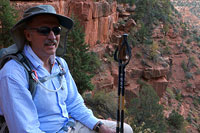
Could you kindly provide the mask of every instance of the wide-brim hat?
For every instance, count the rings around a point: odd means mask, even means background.
[[[73,26],[73,20],[65,16],[57,14],[53,6],[49,5],[37,5],[39,6],[32,7],[28,9],[24,12],[23,18],[15,24],[11,30],[11,34],[19,50],[23,50],[24,46],[26,42],[26,39],[24,34],[24,30],[26,27],[26,22],[35,16],[42,14],[47,14],[55,16],[58,20],[61,26],[63,26],[65,28],[70,30]]]

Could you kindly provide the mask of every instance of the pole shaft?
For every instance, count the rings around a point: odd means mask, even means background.
[[[121,126],[120,128],[121,113],[121,88],[122,90],[121,86],[122,87],[121,83],[122,83],[121,79],[122,79],[121,75],[122,71],[121,72],[122,68],[121,70],[122,66],[120,65],[119,64],[119,68],[118,72],[119,70],[118,83],[118,103],[117,116],[117,120],[116,133],[120,133],[121,128],[120,130]],[[123,63],[121,61],[118,63]]]
[[[121,102],[122,106],[121,104],[121,133],[125,132],[124,131],[124,123],[123,125],[124,121],[124,112],[125,104],[124,106],[125,99],[124,95],[125,91],[124,84],[125,86],[125,68],[123,65],[121,69],[123,70],[121,70],[122,76],[122,82],[121,95],[122,95]]]

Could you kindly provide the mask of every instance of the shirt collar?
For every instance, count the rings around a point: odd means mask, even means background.
[[[39,66],[43,66],[43,64],[44,64],[42,60],[37,56],[29,45],[25,45],[24,50],[25,55],[26,55],[34,66],[35,67],[37,68]],[[55,61],[56,56],[54,55],[53,54],[50,58],[50,62],[52,65],[56,62]]]

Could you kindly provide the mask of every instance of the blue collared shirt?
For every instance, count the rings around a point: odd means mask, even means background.
[[[41,85],[37,85],[37,90],[34,99],[32,99],[32,95],[28,89],[29,85],[28,78],[25,71],[24,67],[18,63],[14,60],[11,60],[5,64],[3,68],[0,71],[0,111],[4,116],[6,120],[8,126],[11,133],[26,133],[24,132],[33,133],[39,133],[41,132],[54,133],[58,131],[67,123],[69,115],[75,119],[75,120],[79,121],[91,129],[93,129],[94,125],[99,121],[93,114],[91,110],[86,107],[82,98],[78,91],[74,81],[69,71],[67,64],[64,60],[60,58],[63,66],[66,72],[65,77],[63,81],[63,88],[56,92],[51,92],[45,89]],[[51,75],[60,71],[58,64],[54,58],[55,62],[50,73],[43,67],[43,63],[36,55],[29,46],[26,45],[24,49],[25,54],[31,62],[33,66],[33,69],[37,72],[38,78]],[[60,79],[58,76],[43,83],[49,89],[54,90],[60,86]]]

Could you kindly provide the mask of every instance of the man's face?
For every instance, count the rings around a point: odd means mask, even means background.
[[[58,20],[55,16],[47,15],[41,15],[34,17],[28,24],[27,29],[24,31],[26,38],[30,43],[30,45],[32,49],[35,53],[41,60],[49,58],[50,56],[55,54],[57,48],[60,40],[60,34],[57,35],[53,32],[55,32],[57,28],[57,31],[59,26],[60,26]],[[49,33],[45,34],[38,32],[38,28],[41,31],[45,31],[45,29],[49,29],[50,27],[51,31]],[[52,30],[53,29],[55,30]]]

